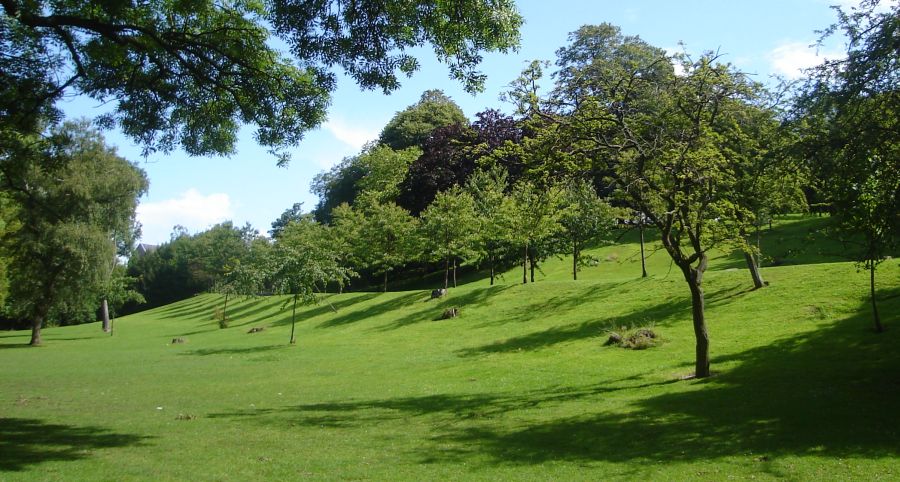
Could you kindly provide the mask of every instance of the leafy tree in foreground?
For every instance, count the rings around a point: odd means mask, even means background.
[[[406,1],[270,0],[263,2],[165,1],[125,2],[1,0],[0,8],[0,116],[4,127],[21,132],[36,132],[42,117],[53,114],[55,102],[68,93],[80,93],[101,101],[116,100],[114,110],[104,118],[106,125],[115,123],[149,150],[168,150],[179,145],[192,155],[232,153],[241,123],[255,124],[257,142],[277,150],[297,143],[305,132],[321,123],[336,83],[332,68],[339,65],[364,88],[397,89],[400,75],[410,75],[420,67],[408,49],[430,43],[437,58],[449,65],[451,74],[473,92],[483,88],[484,76],[476,70],[483,51],[507,51],[518,46],[518,29],[522,21],[510,0]],[[272,43],[279,39],[289,46],[292,57],[285,57]]]
[[[2,249],[10,261],[11,289],[7,306],[14,316],[32,320],[31,345],[41,345],[41,329],[51,313],[88,302],[94,309],[108,271],[106,267],[116,252],[115,233],[131,231],[138,197],[148,188],[144,172],[116,155],[99,134],[82,123],[67,123],[52,130],[47,138],[32,138],[19,144],[28,148],[12,154],[16,157],[0,157],[0,182],[17,208],[15,216],[20,224],[18,229],[5,233]]]
[[[885,256],[896,250],[900,239],[900,103],[900,44],[896,41],[900,35],[900,4],[894,2],[881,11],[877,0],[865,0],[849,14],[839,9],[839,22],[828,29],[827,34],[840,31],[849,39],[846,58],[826,62],[812,71],[810,79],[798,101],[798,130],[801,136],[800,145],[832,206],[833,218],[844,239],[850,242],[859,241],[860,249],[856,250],[857,259],[870,274],[870,295],[874,324],[877,331],[883,331],[875,294],[875,272]]]
[[[754,89],[744,77],[709,55],[693,61],[681,56],[683,74],[676,76],[669,57],[661,50],[646,44],[641,38],[622,36],[618,28],[608,25],[585,27],[572,35],[573,45],[559,51],[559,66],[566,74],[561,76],[557,96],[562,106],[556,119],[563,127],[561,131],[585,158],[584,163],[600,165],[628,208],[645,214],[659,232],[663,246],[682,273],[691,293],[695,346],[695,377],[710,376],[709,338],[705,319],[703,277],[708,266],[708,251],[718,245],[739,243],[741,238],[735,211],[745,208],[726,195],[732,191],[735,173],[732,165],[723,153],[717,128],[728,111],[726,105],[752,100]]]

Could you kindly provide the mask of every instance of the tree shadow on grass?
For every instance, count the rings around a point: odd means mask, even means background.
[[[521,466],[561,462],[580,464],[607,462],[627,464],[640,472],[641,467],[682,462],[725,463],[781,477],[796,477],[782,457],[860,458],[890,460],[900,456],[900,350],[895,349],[900,339],[900,289],[879,292],[889,331],[881,334],[872,333],[868,304],[862,303],[852,316],[823,325],[819,329],[779,339],[744,351],[712,359],[714,366],[728,362],[732,367],[710,379],[681,381],[638,374],[624,379],[578,386],[554,386],[540,389],[462,394],[440,394],[355,401],[337,401],[212,415],[216,417],[252,420],[261,423],[365,429],[395,425],[399,434],[413,417],[423,417],[429,432],[409,453],[421,463],[456,463]],[[625,399],[607,402],[623,390]],[[556,412],[580,415],[552,417]]]
[[[248,355],[285,349],[289,348],[289,345],[283,344],[285,345],[271,345],[250,347],[232,348],[204,349],[199,349],[181,352],[180,355],[202,356],[219,355]]]
[[[488,287],[473,289],[463,294],[457,295],[452,287],[444,298],[436,299],[425,298],[426,305],[419,306],[417,310],[397,319],[393,322],[378,329],[378,331],[389,331],[398,329],[424,321],[435,321],[441,319],[441,315],[447,308],[456,307],[463,310],[490,305],[492,298],[502,292],[514,287],[516,285],[496,285]]]
[[[424,291],[417,291],[408,293],[395,298],[389,298],[382,302],[371,305],[366,305],[348,312],[338,312],[334,317],[323,322],[317,325],[317,328],[328,328],[351,324],[370,318],[376,317],[404,307],[417,299],[422,299],[430,294]]]
[[[217,297],[210,297],[198,302],[197,297],[193,297],[168,306],[159,311],[162,319],[201,319],[212,318],[215,307],[222,305],[221,300]]]
[[[39,420],[15,418],[0,418],[0,472],[16,472],[26,470],[31,466],[54,461],[73,461],[91,457],[93,450],[131,446],[142,446],[149,437],[139,435],[112,433],[106,429],[95,427],[80,427],[69,425],[49,424]]]
[[[628,330],[652,324],[661,325],[688,316],[686,312],[690,307],[690,300],[682,300],[673,302],[664,302],[640,311],[621,316],[615,316],[559,326],[515,337],[485,345],[457,350],[457,355],[464,357],[469,357],[495,353],[505,353],[540,349],[563,343],[589,338],[605,336],[608,332],[624,328]]]
[[[510,411],[546,407],[590,397],[613,393],[618,391],[667,385],[679,381],[674,379],[650,382],[644,381],[640,374],[604,383],[578,387],[553,387],[513,393],[481,394],[445,394],[356,401],[341,401],[307,404],[280,408],[241,410],[233,412],[210,414],[209,418],[257,419],[275,416],[289,418],[292,425],[315,427],[323,425],[333,427],[357,427],[393,421],[401,422],[411,416],[430,416],[435,415],[466,419],[499,417]]]

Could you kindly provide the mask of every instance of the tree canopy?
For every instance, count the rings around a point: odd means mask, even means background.
[[[149,151],[182,148],[191,155],[232,153],[240,125],[254,124],[256,141],[275,150],[298,143],[304,133],[322,122],[336,83],[333,67],[341,67],[364,88],[397,89],[401,75],[410,75],[420,67],[410,48],[429,43],[438,59],[448,64],[452,75],[473,92],[483,87],[484,76],[476,70],[483,51],[516,49],[521,18],[510,0],[462,0],[451,3],[419,0],[414,2],[278,0],[225,2],[199,1],[97,2],[82,0],[47,1],[2,0],[0,27],[0,112],[4,130],[37,131],[45,118],[56,115],[54,103],[63,96],[74,92],[115,105],[102,120],[105,126],[117,125]],[[279,162],[288,161],[282,151]]]
[[[33,137],[22,142],[29,150],[15,153],[20,158],[28,158],[29,163],[12,162],[10,158],[0,158],[0,179],[3,189],[14,203],[17,227],[4,233],[2,241],[3,252],[10,262],[10,301],[7,305],[13,315],[32,321],[32,346],[41,344],[40,328],[50,317],[57,318],[94,312],[99,304],[99,296],[111,274],[107,267],[116,255],[116,238],[133,231],[137,199],[148,187],[143,171],[116,155],[99,134],[82,123],[64,123],[53,130],[48,138]]]

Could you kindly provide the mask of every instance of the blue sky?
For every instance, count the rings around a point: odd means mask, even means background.
[[[236,153],[228,158],[191,157],[179,151],[142,158],[140,148],[116,131],[106,133],[108,143],[118,146],[119,154],[139,164],[148,174],[151,185],[137,212],[143,227],[143,242],[156,243],[167,241],[174,225],[179,224],[196,233],[220,221],[231,220],[240,226],[247,222],[265,233],[272,221],[295,202],[303,202],[306,211],[313,209],[317,200],[308,190],[314,175],[356,152],[367,141],[377,137],[381,129],[396,112],[417,101],[423,90],[440,89],[456,101],[470,119],[485,108],[511,109],[497,98],[530,59],[555,60],[555,50],[567,44],[567,35],[582,25],[607,22],[620,26],[626,35],[638,35],[655,46],[676,51],[682,41],[690,53],[717,49],[727,61],[764,82],[774,74],[796,78],[800,69],[820,62],[823,55],[837,55],[842,46],[836,41],[820,49],[810,48],[819,36],[814,31],[827,27],[836,17],[829,4],[853,5],[854,0],[758,0],[754,1],[658,0],[609,1],[605,0],[518,0],[518,6],[526,22],[522,30],[521,48],[518,53],[486,55],[482,70],[489,76],[485,92],[475,96],[465,93],[457,83],[449,79],[446,68],[431,59],[427,49],[417,50],[423,68],[398,90],[387,97],[379,91],[362,91],[349,79],[341,77],[329,111],[329,121],[308,135],[293,152],[293,160],[288,168],[277,168],[274,159],[252,141],[252,128],[243,129]],[[90,99],[77,98],[61,104],[69,117],[93,117],[107,108]]]

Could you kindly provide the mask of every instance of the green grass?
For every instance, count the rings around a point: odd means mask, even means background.
[[[876,335],[871,329],[866,273],[812,250],[790,252],[783,265],[762,270],[771,286],[755,292],[737,256],[718,253],[706,283],[714,378],[682,381],[693,368],[693,337],[686,285],[661,251],[649,259],[651,278],[641,279],[632,243],[597,249],[604,262],[581,273],[579,282],[568,281],[569,260],[547,262],[539,283],[519,286],[515,269],[493,288],[483,278],[452,290],[446,299],[428,301],[428,290],[331,296],[328,303],[301,312],[296,346],[288,346],[290,314],[275,297],[230,302],[231,327],[220,330],[212,316],[221,299],[206,295],[119,320],[113,338],[101,333],[98,324],[46,329],[44,348],[26,348],[27,332],[0,332],[0,480],[454,480],[759,479],[896,480],[900,475],[900,266],[892,259],[879,268],[881,309],[888,332]],[[603,346],[607,331],[648,326],[662,336],[662,345],[639,351]],[[811,220],[794,219],[766,235],[774,250],[801,246]],[[460,306],[460,317],[437,320],[446,307]],[[268,327],[262,333],[246,334],[255,325]],[[185,344],[169,344],[175,336],[187,339]]]

